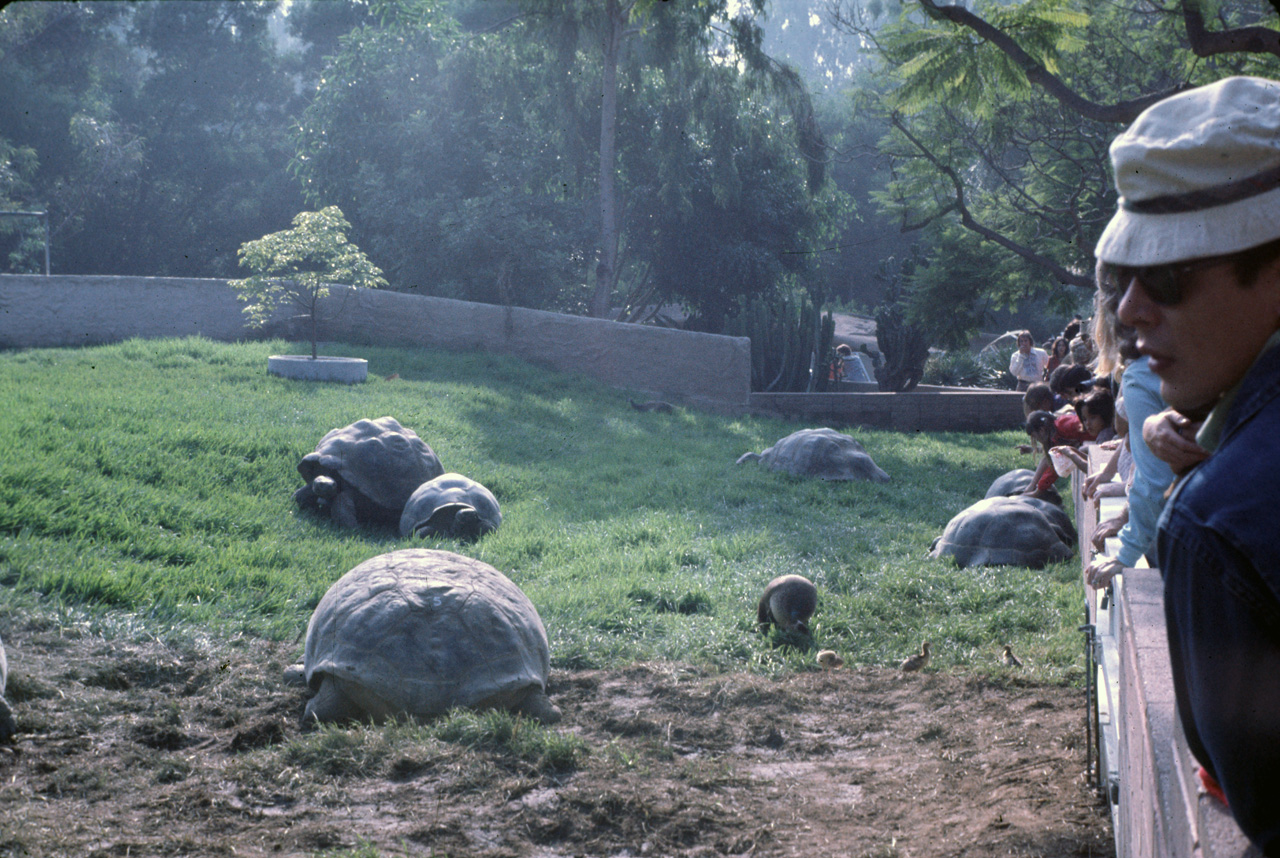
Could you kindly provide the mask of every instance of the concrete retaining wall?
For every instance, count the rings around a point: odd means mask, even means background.
[[[320,308],[319,340],[356,344],[397,345],[505,353],[553,369],[581,374],[640,395],[721,413],[750,413],[836,427],[861,426],[900,431],[997,431],[1022,426],[1021,393],[925,387],[909,394],[879,394],[873,385],[849,385],[861,391],[829,394],[751,394],[750,340],[387,291],[335,287]],[[260,330],[246,329],[238,296],[224,280],[138,277],[0,275],[0,348],[77,347],[140,338],[200,336],[223,341],[276,337],[306,343],[310,336],[303,323],[280,314]]]
[[[750,391],[750,340],[705,334],[386,291],[335,287],[321,307],[320,340],[361,344],[422,346],[458,350],[478,349],[509,354],[554,369],[584,374],[610,385],[686,405],[726,413],[745,413]],[[0,275],[0,348],[80,346],[114,342],[133,337],[153,338],[198,335],[226,342],[269,335],[307,341],[304,328],[278,317],[260,332],[245,329],[241,304],[226,281],[202,279]]]

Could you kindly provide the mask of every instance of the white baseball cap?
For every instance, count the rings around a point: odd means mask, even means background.
[[[1260,77],[1232,77],[1169,97],[1146,109],[1111,145],[1110,152],[1119,199],[1118,209],[1097,243],[1094,256],[1102,262],[1128,266],[1156,265],[1241,251],[1280,238],[1280,82]]]

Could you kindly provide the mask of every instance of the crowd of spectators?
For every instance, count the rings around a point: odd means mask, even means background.
[[[1030,493],[1041,491],[1064,466],[1086,469],[1083,490],[1087,498],[1123,493],[1127,500],[1120,516],[1100,523],[1085,575],[1090,586],[1103,589],[1144,557],[1164,580],[1164,611],[1177,714],[1207,792],[1224,802],[1248,838],[1267,856],[1280,855],[1280,543],[1271,521],[1280,495],[1280,458],[1273,453],[1280,428],[1280,82],[1254,77],[1232,77],[1169,97],[1148,108],[1112,144],[1110,153],[1120,203],[1094,251],[1098,264],[1092,340],[1087,344],[1082,324],[1069,342],[1070,362],[1051,344],[1057,363],[1046,382],[1025,387],[1026,430],[1043,455]],[[1092,440],[1110,452],[1094,474],[1076,447]],[[1065,375],[1070,366],[1091,368],[1087,377]],[[1118,536],[1115,553],[1103,552],[1111,536]]]

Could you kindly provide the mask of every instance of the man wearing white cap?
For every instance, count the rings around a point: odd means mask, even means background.
[[[1117,318],[1137,331],[1137,345],[1159,378],[1163,400],[1189,418],[1205,420],[1196,441],[1213,453],[1178,482],[1160,519],[1157,553],[1164,580],[1164,603],[1178,714],[1210,789],[1218,784],[1243,832],[1268,855],[1280,855],[1280,531],[1275,520],[1280,497],[1280,192],[1280,82],[1238,76],[1168,98],[1146,110],[1110,147],[1120,206],[1098,242],[1099,286],[1105,297],[1119,298]]]

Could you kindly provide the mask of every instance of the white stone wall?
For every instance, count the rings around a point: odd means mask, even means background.
[[[748,407],[751,373],[749,340],[522,309],[389,292],[337,286],[321,308],[320,340],[500,352],[559,370],[579,373],[646,396],[725,413],[744,413]],[[107,343],[132,338],[202,336],[227,342],[265,335],[307,340],[305,330],[295,324],[275,320],[261,333],[245,329],[241,304],[225,280],[74,276],[0,275],[0,348],[66,347]]]

